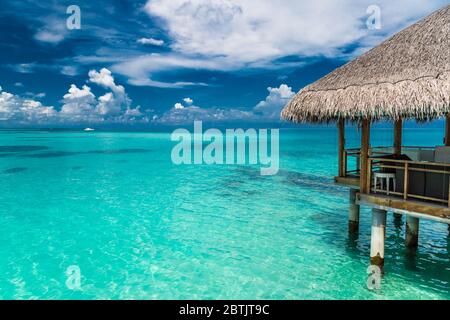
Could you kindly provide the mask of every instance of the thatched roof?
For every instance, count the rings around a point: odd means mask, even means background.
[[[337,69],[323,78],[301,90],[285,108],[282,112],[282,118],[295,122],[331,122],[341,118],[358,122],[362,119],[376,120],[385,119],[412,118],[423,121],[440,117],[450,111],[450,4],[422,20],[403,30],[381,44],[349,63]]]

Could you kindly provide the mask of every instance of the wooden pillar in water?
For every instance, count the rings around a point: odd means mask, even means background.
[[[385,237],[386,221],[387,211],[373,208],[372,211],[372,219],[371,238],[370,259],[371,265],[379,266],[382,270],[384,265]]]
[[[406,246],[410,248],[414,248],[418,246],[419,225],[419,220],[418,218],[407,215],[406,222],[406,236],[405,243],[406,241]]]
[[[368,161],[369,157],[370,139],[370,120],[363,120],[361,127],[362,132],[361,139],[361,148],[360,152],[361,152],[360,156],[361,160],[360,185],[360,192],[364,194],[369,193],[370,184],[368,183],[369,175]]]
[[[345,120],[343,119],[339,119],[338,123],[339,137],[339,148],[338,153],[339,159],[338,164],[339,162],[339,177],[344,177],[346,174],[346,169],[345,160],[346,162],[344,151],[345,153]]]
[[[401,155],[402,151],[402,127],[403,122],[402,119],[398,119],[400,120],[396,120],[394,126],[394,151],[395,155]]]
[[[450,146],[450,116],[448,113],[446,116],[446,125],[445,134],[445,138],[444,143],[445,141],[445,146]]]
[[[356,197],[358,190],[354,189],[350,189],[349,214],[349,222],[348,224],[349,228],[349,232],[354,233],[358,232],[359,228],[360,207],[360,205],[356,204]]]
[[[396,120],[394,124],[394,154],[399,157],[402,153],[402,134],[403,122],[401,118],[397,120]],[[402,219],[402,215],[394,212],[394,216],[396,220],[400,220]]]

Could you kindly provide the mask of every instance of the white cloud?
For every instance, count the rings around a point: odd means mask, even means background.
[[[19,73],[25,73],[23,74],[33,73],[35,68],[37,67],[37,64],[35,63],[19,63],[21,64],[9,65],[10,68]]]
[[[62,66],[60,70],[61,74],[69,76],[74,76],[78,75],[78,68],[75,66]]]
[[[128,108],[125,112],[125,116],[128,117],[139,117],[143,115],[143,114],[140,110],[141,107],[139,106],[135,108],[132,108],[134,109]]]
[[[288,85],[282,84],[277,88],[267,87],[269,93],[265,100],[261,101],[252,109],[248,110],[233,108],[228,108],[212,107],[206,108],[193,105],[194,101],[190,98],[184,98],[182,102],[176,103],[173,108],[169,110],[160,116],[153,119],[153,122],[174,125],[185,124],[189,124],[194,121],[217,122],[246,121],[279,121],[282,108],[296,95]]]
[[[175,109],[184,109],[184,106],[180,103],[176,103],[174,106]]]
[[[2,91],[0,86],[0,121],[16,122],[20,123],[27,122],[40,123],[48,120],[56,115],[56,112],[52,106],[45,106],[40,102],[35,100],[23,98],[8,92]]]
[[[183,101],[188,105],[192,105],[193,103],[193,99],[192,99],[188,97],[186,98],[184,98]]]
[[[216,122],[239,121],[251,120],[254,119],[254,114],[250,111],[242,110],[234,108],[222,108],[216,107],[204,108],[193,105],[194,101],[190,98],[184,98],[182,102],[176,103],[173,108],[163,114],[159,117],[157,116],[152,119],[154,123],[173,125],[188,124],[192,123],[194,121]]]
[[[226,109],[214,107],[212,108],[201,108],[197,106],[188,106],[190,107],[177,108],[173,108],[168,111],[159,117],[154,118],[152,122],[161,124],[172,125],[190,124],[195,121],[214,122],[241,121],[249,120],[253,119],[253,115],[251,112],[237,109]]]
[[[148,0],[144,10],[152,17],[156,17],[162,21],[162,25],[167,31],[172,40],[171,48],[182,57],[193,57],[201,62],[223,60],[227,63],[216,63],[212,66],[201,66],[202,69],[214,68],[225,71],[231,67],[238,68],[249,65],[268,67],[276,59],[288,56],[308,56],[323,55],[328,56],[347,55],[340,50],[350,44],[359,43],[361,47],[369,46],[407,25],[445,4],[444,0],[425,1],[421,0],[380,0],[376,3],[381,7],[383,29],[375,32],[367,29],[365,22],[368,16],[366,10],[369,5],[373,4],[373,0],[345,0],[341,1],[329,0],[304,1],[294,0],[170,0]],[[148,61],[140,59],[137,63],[145,66]],[[195,61],[189,61],[189,67],[194,68]],[[164,56],[165,60],[171,60],[174,56]],[[181,65],[172,65],[173,68]]]
[[[95,83],[105,88],[110,89],[115,92],[124,92],[124,87],[120,85],[116,85],[113,77],[111,71],[105,68],[102,68],[99,73],[95,70],[90,70],[88,74],[89,76],[89,80],[90,82]]]
[[[38,41],[50,44],[57,44],[62,41],[65,37],[67,33],[67,29],[65,24],[65,20],[53,17],[46,17],[42,19],[44,26],[37,31],[34,37]]]
[[[123,86],[116,84],[114,79],[110,70],[104,68],[99,71],[93,70],[89,71],[89,82],[94,83],[101,86],[106,89],[110,89],[112,92],[107,93],[99,98],[99,103],[97,107],[98,112],[103,115],[108,115],[119,114],[123,110],[129,108],[131,101],[128,97]]]
[[[179,109],[177,110],[183,109],[187,107],[188,107],[192,106],[194,101],[190,98],[184,98],[182,103],[179,102],[174,105],[174,109]]]
[[[280,114],[283,107],[293,98],[295,94],[292,90],[292,88],[285,84],[279,86],[281,87],[275,88],[269,87],[267,89],[269,93],[265,100],[260,102],[255,106],[254,111],[256,114],[260,115],[264,118],[275,119],[280,119]]]
[[[73,116],[84,116],[92,114],[95,112],[96,100],[95,95],[91,92],[91,88],[85,85],[80,89],[76,85],[72,84],[67,94],[64,95],[63,103],[64,103],[61,109],[61,113],[64,115]]]
[[[13,85],[16,87],[23,87],[24,86],[23,83],[19,82],[17,82]]]
[[[215,59],[213,60],[201,59],[172,54],[163,55],[154,53],[154,54],[145,55],[128,59],[126,61],[117,63],[112,66],[112,71],[113,71],[129,78],[128,83],[137,86],[144,86],[164,88],[179,88],[189,86],[205,86],[208,84],[184,81],[170,82],[159,81],[152,79],[153,75],[164,71],[176,69],[193,69],[214,70],[227,67],[228,62],[220,58]]]
[[[138,43],[146,45],[162,46],[164,45],[164,41],[162,40],[151,38],[141,38],[137,40]]]
[[[365,21],[369,16],[366,11],[367,7],[373,4],[373,0],[322,0],[310,1],[288,0],[148,0],[143,10],[152,18],[156,17],[170,38],[170,52],[157,54],[144,54],[138,51],[126,52],[98,52],[96,56],[79,57],[81,63],[100,61],[112,63],[111,70],[128,78],[128,83],[135,86],[144,86],[164,88],[181,88],[189,86],[205,86],[209,84],[187,80],[172,82],[164,81],[160,75],[173,70],[202,70],[231,72],[244,69],[262,69],[295,68],[305,64],[308,60],[303,58],[322,56],[343,58],[347,59],[368,49],[395,32],[445,4],[446,0],[397,0],[379,0],[377,4],[381,7],[383,26],[382,30],[368,30]],[[141,38],[137,42],[149,44],[151,38]],[[349,53],[347,50],[350,44],[355,50]],[[296,59],[282,59],[286,57],[293,57]]]
[[[65,37],[61,34],[54,33],[50,31],[45,30],[41,30],[35,35],[35,39],[36,39],[42,42],[55,43],[57,43],[63,40],[64,38]]]
[[[116,84],[115,80],[110,71],[104,68],[99,71],[93,70],[89,71],[89,82],[96,84],[109,91],[97,98],[88,85],[83,85],[81,88],[74,84],[71,85],[67,93],[63,96],[61,108],[59,112],[53,107],[44,106],[40,101],[34,100],[37,98],[45,98],[45,93],[35,94],[30,92],[26,94],[31,98],[24,98],[5,91],[0,87],[0,121],[6,121],[10,124],[15,122],[34,125],[44,123],[48,124],[95,123],[120,123],[149,122],[150,115],[148,109],[145,114],[140,111],[140,106],[134,108],[130,107],[132,102],[128,97],[123,86]]]

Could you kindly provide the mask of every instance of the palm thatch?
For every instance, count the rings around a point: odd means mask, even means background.
[[[285,108],[282,112],[282,118],[295,122],[332,122],[342,118],[354,122],[359,122],[364,118],[372,121],[384,119],[414,118],[421,122],[441,117],[450,111],[450,4],[413,25],[403,30],[381,44],[349,63],[337,69],[323,78],[301,90]]]

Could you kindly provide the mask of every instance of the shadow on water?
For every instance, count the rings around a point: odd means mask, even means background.
[[[119,149],[115,150],[97,150],[77,152],[57,151],[46,152],[31,154],[26,154],[22,157],[33,158],[53,158],[73,156],[79,155],[100,154],[114,155],[115,154],[122,154],[143,153],[147,153],[153,151],[148,149]]]
[[[290,185],[299,186],[299,187],[312,189],[316,191],[323,192],[327,192],[327,194],[337,195],[342,196],[344,195],[344,188],[338,187],[334,184],[333,180],[328,177],[321,176],[310,174],[286,170],[280,170],[279,175],[280,177],[284,178],[284,183]]]
[[[28,168],[22,167],[15,167],[17,168],[12,168],[4,170],[0,173],[4,174],[13,174],[22,172],[28,170]]]
[[[272,179],[281,179],[281,183],[315,190],[321,192],[326,192],[333,195],[345,196],[345,188],[337,186],[333,183],[333,180],[327,177],[317,175],[286,170],[280,170],[276,176],[262,176],[259,169],[242,166],[234,171],[240,176],[239,184],[236,185],[237,180],[232,180],[227,183],[234,187],[241,185],[246,181],[268,181]]]
[[[33,152],[45,150],[50,149],[46,146],[41,146],[21,145],[13,145],[9,146],[0,146],[0,157],[14,156],[18,153],[31,152]]]

